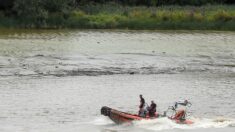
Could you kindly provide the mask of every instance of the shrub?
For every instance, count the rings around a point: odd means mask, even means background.
[[[233,16],[232,16],[227,12],[223,10],[218,12],[214,15],[214,19],[218,21],[226,21],[224,22],[229,21],[233,19]]]
[[[4,18],[5,14],[4,16],[4,12],[0,11],[0,18]]]
[[[171,13],[168,11],[159,11],[157,14],[157,18],[162,21],[169,21],[171,18]]]
[[[196,21],[200,21],[199,22],[203,21],[204,18],[202,14],[200,13],[194,13],[193,19]]]

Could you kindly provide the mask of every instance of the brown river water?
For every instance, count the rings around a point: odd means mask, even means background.
[[[117,132],[151,132],[155,131],[168,132],[178,132],[182,131],[189,132],[235,132],[235,32],[197,31],[139,31],[117,30],[0,30],[0,132],[7,132]],[[107,118],[100,114],[100,107],[106,106],[132,113],[137,113],[139,102],[139,94],[143,94],[147,103],[154,99],[158,106],[157,110],[161,113],[164,111],[177,100],[186,99],[190,100],[193,104],[189,111],[189,118],[195,122],[193,125],[179,125],[165,118],[147,121],[135,121],[132,126],[122,125],[116,125]]]

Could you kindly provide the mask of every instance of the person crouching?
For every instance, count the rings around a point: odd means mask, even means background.
[[[153,100],[152,99],[150,107],[148,108],[149,114],[150,117],[154,117],[155,116],[156,108],[157,106]]]

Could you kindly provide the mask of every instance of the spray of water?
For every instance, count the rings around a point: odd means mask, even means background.
[[[190,125],[182,124],[177,124],[171,120],[170,120],[167,118],[162,118],[150,120],[146,120],[136,121],[133,122],[133,126],[123,125],[114,125],[108,118],[104,117],[100,117],[91,122],[94,125],[105,126],[109,126],[108,129],[113,129],[117,130],[117,128],[120,132],[120,129],[128,129],[128,127],[144,129],[149,130],[159,131],[164,130],[181,129],[185,129],[189,130],[191,129],[210,128],[218,128],[231,127],[235,127],[235,120],[233,119],[224,118],[222,117],[213,119],[203,118],[195,118],[193,117],[189,120],[192,120],[194,123]]]
[[[144,120],[136,122],[134,122],[134,125],[141,128],[152,130],[159,130],[176,129],[191,129],[208,128],[219,128],[230,127],[234,125],[235,124],[235,120],[231,119],[223,118],[210,119],[204,118],[191,118],[190,121],[191,119],[194,123],[190,125],[182,124],[176,124],[176,123],[172,121],[167,118],[160,118],[162,119],[148,120]]]

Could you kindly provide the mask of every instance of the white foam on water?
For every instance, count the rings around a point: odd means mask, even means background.
[[[97,127],[99,127],[100,130],[107,132],[115,132],[113,131],[117,132],[128,131],[132,129],[134,128],[132,127],[136,127],[135,126],[128,124],[123,124],[119,125],[115,124],[112,120],[111,121],[108,117],[100,116],[96,118],[92,121],[87,124],[93,125]]]
[[[146,120],[138,121],[134,122],[134,124],[137,128],[138,127],[150,130],[155,130],[159,131],[161,130],[178,129],[191,129],[208,128],[218,128],[231,127],[233,124],[234,126],[235,121],[231,119],[221,118],[212,119],[202,118],[191,118],[190,121],[191,119],[194,123],[189,125],[183,124],[177,124],[171,120],[170,120],[167,118],[160,118],[162,119]]]
[[[102,116],[100,116],[96,118],[92,121],[88,123],[90,124],[97,125],[107,125],[114,124],[109,118]]]
[[[197,128],[222,128],[230,126],[230,125],[235,123],[235,120],[234,119],[230,119],[221,117],[213,119],[201,118],[203,119],[198,118],[194,118],[193,121],[195,122],[192,126],[192,127]]]

